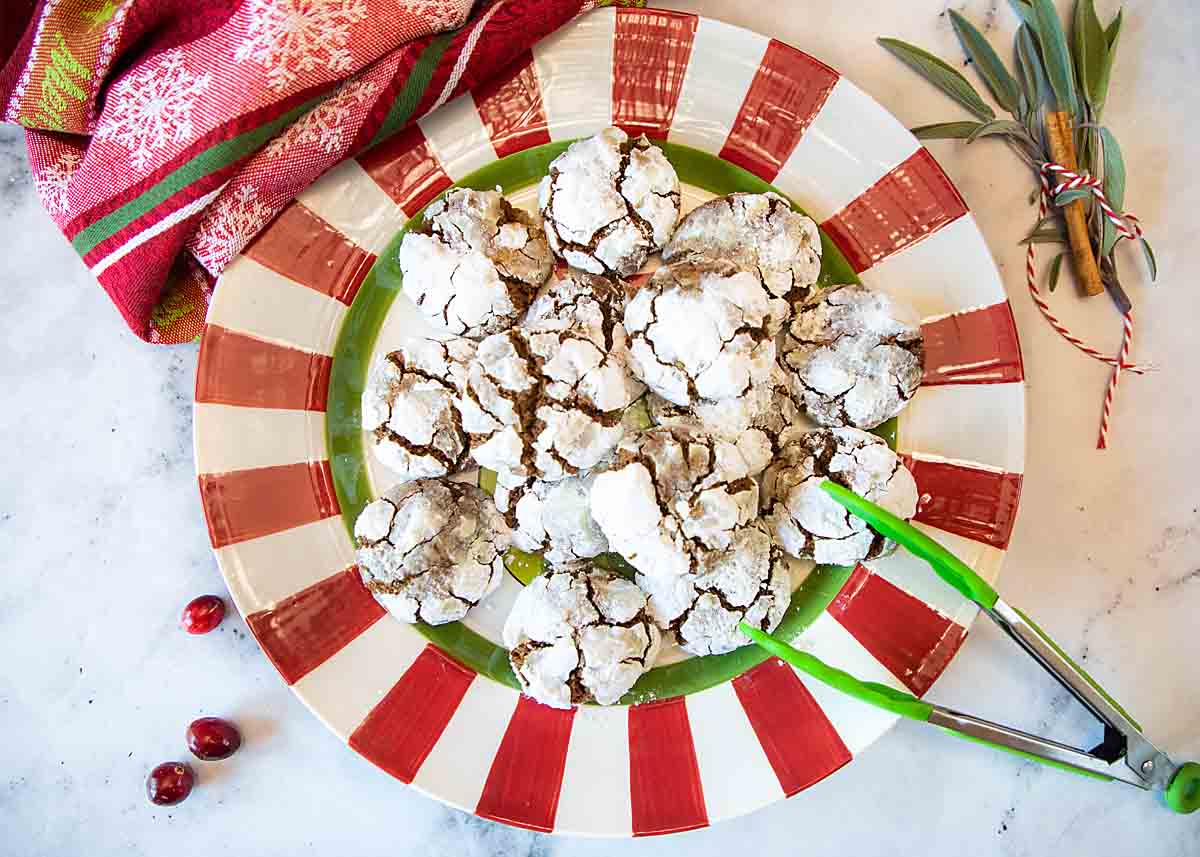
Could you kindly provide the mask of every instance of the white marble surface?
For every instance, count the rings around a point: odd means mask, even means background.
[[[737,821],[669,839],[610,842],[557,839],[508,829],[444,808],[391,780],[342,746],[285,688],[235,616],[209,637],[189,638],[176,627],[179,608],[193,595],[224,590],[208,548],[192,470],[190,404],[196,349],[149,347],[133,338],[36,202],[18,133],[0,129],[0,377],[6,401],[0,412],[0,653],[0,853],[7,855],[274,854],[505,855],[802,853],[812,855],[1127,855],[1178,857],[1200,853],[1200,817],[1176,817],[1138,790],[1082,780],[1022,763],[913,725],[903,724],[852,765],[801,796]],[[1000,587],[1011,601],[1026,608],[1143,720],[1151,736],[1179,757],[1200,759],[1200,675],[1195,624],[1200,613],[1200,470],[1193,447],[1200,413],[1194,339],[1200,304],[1193,253],[1199,240],[1195,82],[1200,76],[1200,15],[1193,0],[1130,1],[1109,111],[1132,169],[1127,205],[1141,215],[1158,249],[1162,282],[1148,288],[1130,254],[1126,277],[1139,308],[1140,358],[1155,361],[1161,371],[1124,384],[1112,451],[1092,449],[1105,370],[1062,344],[1042,322],[1022,288],[1020,237],[1033,216],[1024,201],[1031,180],[998,143],[933,145],[975,212],[1013,295],[1029,378],[1029,461],[1022,512]],[[872,43],[875,35],[893,35],[957,56],[942,2],[848,4],[816,0],[800,3],[669,2],[768,33],[802,47],[840,68],[911,125],[960,117],[957,111]],[[1045,677],[990,627],[980,624],[932,697],[1072,741],[1098,737],[1099,730]],[[156,810],[142,796],[142,779],[153,763],[184,755],[183,727],[202,712],[230,716],[242,724],[247,744],[231,762],[198,765],[201,785],[185,805]],[[1077,326],[1115,344],[1115,317],[1102,298],[1083,304],[1064,292],[1055,301]],[[1004,0],[969,0],[964,7],[1001,45],[1015,24]]]

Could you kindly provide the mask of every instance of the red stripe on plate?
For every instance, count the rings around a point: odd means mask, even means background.
[[[826,610],[883,665],[915,694],[922,695],[929,689],[953,657],[966,635],[966,630],[919,599],[907,593],[859,565]]]
[[[922,325],[925,354],[924,385],[1009,383],[1023,381],[1023,365],[1015,322],[1010,304],[1005,302],[950,315]]]
[[[967,213],[967,207],[956,189],[927,150],[922,147],[822,225],[858,274],[901,249],[929,235]]]
[[[414,124],[356,158],[360,164],[375,181],[409,217],[413,216],[452,183],[428,145],[419,125]]]
[[[246,621],[264,651],[288,684],[293,684],[335,654],[384,615],[385,611],[363,585],[357,568],[351,567],[319,582],[281,601],[273,607],[247,616]]]
[[[837,72],[809,55],[772,38],[757,70],[720,154],[721,158],[735,163],[767,181],[773,181],[811,123],[821,109],[838,78]]]
[[[350,736],[348,744],[372,763],[403,782],[410,783],[441,736],[464,696],[476,673],[458,663],[430,643],[387,694],[372,710]]]
[[[970,466],[959,463],[924,459],[910,454],[901,454],[905,464],[912,472],[918,488],[918,508],[914,519],[933,527],[1002,549],[1007,549],[1015,521],[1022,485],[1022,475]]]
[[[374,262],[375,256],[361,248],[305,206],[294,201],[247,245],[243,253],[268,268],[290,279],[349,305]]]
[[[519,827],[546,832],[553,830],[563,776],[575,709],[556,709],[541,704],[525,696],[521,696],[492,764],[475,812],[479,816]]]
[[[790,796],[820,781],[850,761],[852,756],[828,718],[791,667],[776,657],[771,659],[733,679],[732,684],[755,733],[786,795]]]
[[[526,51],[505,71],[476,88],[472,94],[483,125],[488,133],[497,156],[501,158],[513,153],[551,142],[540,86],[535,70],[531,51]]]
[[[195,396],[196,402],[251,407],[325,411],[332,360],[329,357],[269,343],[210,323],[203,336],[198,364]]]
[[[202,503],[208,523],[213,548],[267,535],[311,523],[340,513],[328,460],[322,460],[218,473],[200,474],[199,481]]]
[[[629,707],[628,715],[632,817],[633,832],[635,836],[673,833],[707,826],[708,820],[696,755],[684,698],[676,698]]]
[[[669,11],[617,8],[613,60],[613,84],[612,97],[613,123],[632,135],[645,134],[653,138],[665,139],[672,123],[691,53],[698,19],[696,15]]]

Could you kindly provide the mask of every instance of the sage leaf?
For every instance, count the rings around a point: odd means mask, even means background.
[[[944,61],[922,49],[897,39],[889,38],[879,38],[878,43],[935,86],[979,118],[985,121],[995,119],[995,114],[971,85],[960,73]]]
[[[1140,242],[1145,256],[1151,279],[1154,282],[1157,278],[1157,265],[1154,253],[1149,243],[1145,238],[1141,238]]]
[[[1096,104],[1103,101],[1103,96],[1099,89],[1103,66],[1107,63],[1108,53],[1108,46],[1105,34],[1095,11],[1093,0],[1075,0],[1072,25],[1075,68],[1077,72],[1081,91],[1088,104],[1094,109]]]
[[[1106,127],[1099,130],[1103,152],[1103,188],[1105,196],[1110,206],[1119,213],[1123,211],[1126,176],[1122,153],[1114,135]],[[1103,225],[1102,236],[1101,255],[1108,256],[1117,242],[1118,234],[1113,226],[1106,218]]]
[[[1047,78],[1057,102],[1057,109],[1075,116],[1080,112],[1076,95],[1071,57],[1060,21],[1052,0],[1031,0]]]
[[[1119,11],[1105,32],[1105,39],[1107,47],[1105,59],[1100,69],[1096,86],[1096,92],[1094,108],[1097,117],[1100,115],[1106,102],[1110,80],[1123,20],[1123,12]]]
[[[1054,200],[1055,205],[1059,207],[1064,207],[1074,201],[1088,198],[1091,194],[1091,190],[1079,189],[1073,189],[1064,191],[1058,194]]]
[[[1016,37],[1016,66],[1032,112],[1039,112],[1042,106],[1049,101],[1050,92],[1043,69],[1039,50],[1031,28],[1028,24],[1021,24]]]
[[[1067,234],[1059,227],[1051,227],[1034,230],[1019,243],[1023,245],[1031,244],[1050,243],[1067,244]]]
[[[972,121],[959,121],[955,122],[937,123],[910,128],[912,134],[920,140],[951,139],[966,139],[983,123]]]
[[[1058,254],[1052,262],[1049,269],[1048,286],[1050,292],[1053,293],[1057,286],[1061,271],[1063,259],[1067,255],[1065,251]]]
[[[1011,114],[1017,114],[1019,97],[1017,84],[983,34],[962,15],[952,8],[948,15],[967,55],[973,62],[977,71],[999,105]]]
[[[1002,119],[996,119],[979,125],[966,139],[969,144],[980,137],[1001,134],[1017,137],[1021,139],[1027,139],[1028,135],[1025,127],[1021,124],[1012,120]]]
[[[1031,26],[1036,26],[1031,0],[1011,0],[1011,5],[1016,13],[1023,21]]]

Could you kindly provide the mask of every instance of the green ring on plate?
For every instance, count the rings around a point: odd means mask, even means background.
[[[361,430],[360,401],[376,339],[394,298],[402,290],[397,250],[404,232],[420,222],[423,211],[408,221],[380,256],[366,278],[346,316],[334,350],[327,406],[326,429],[331,470],[343,520],[352,536],[355,519],[371,498]],[[757,646],[749,645],[728,654],[691,659],[649,670],[622,701],[629,704],[694,693],[722,683],[765,661],[769,655]],[[682,182],[717,194],[780,191],[745,170],[699,150],[665,142],[656,142],[674,166]],[[518,688],[504,649],[457,622],[435,627],[418,622],[416,629],[449,655],[479,673],[511,687]],[[536,183],[548,170],[549,163],[573,141],[562,141],[531,148],[502,158],[470,174],[457,185],[483,190],[500,186],[506,194]],[[828,606],[847,580],[852,569],[818,565],[797,590],[776,635],[785,640],[795,639]],[[859,282],[851,266],[822,231],[822,269],[817,285]],[[895,420],[875,430],[895,448]]]

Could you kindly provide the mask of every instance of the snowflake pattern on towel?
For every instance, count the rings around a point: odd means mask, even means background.
[[[366,19],[367,9],[364,0],[252,0],[249,4],[247,39],[235,50],[235,59],[239,61],[251,60],[265,68],[268,86],[278,91],[288,88],[301,73],[320,69],[332,72],[345,72],[351,68],[353,57],[349,46],[351,26]]]
[[[192,113],[196,97],[207,90],[211,82],[209,73],[194,75],[186,69],[183,51],[176,49],[165,52],[159,64],[141,68],[122,79],[114,88],[110,98],[111,107],[105,111],[95,134],[96,139],[110,141],[128,149],[130,166],[141,173],[153,161],[158,161],[157,152],[172,143],[183,143],[193,136]]]
[[[258,189],[252,185],[242,185],[231,193],[223,196],[206,212],[193,235],[187,242],[187,247],[208,272],[216,277],[273,215],[273,210],[258,199]]]
[[[35,175],[34,180],[36,189],[48,213],[55,219],[69,211],[68,192],[69,183],[81,160],[79,153],[72,151],[66,151],[57,160]]]
[[[363,105],[376,94],[379,88],[376,83],[363,79],[352,79],[344,84],[324,101],[298,119],[284,132],[272,140],[265,150],[268,157],[275,157],[298,145],[311,144],[316,145],[326,154],[341,153],[351,142],[350,138],[357,127],[350,122],[357,108]]]

